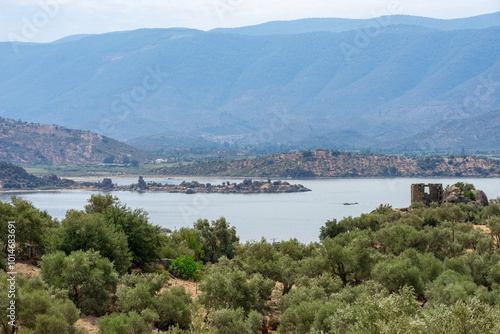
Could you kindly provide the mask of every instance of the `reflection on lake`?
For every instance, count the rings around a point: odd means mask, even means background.
[[[500,197],[500,179],[449,179],[398,178],[396,179],[351,179],[291,180],[290,183],[300,183],[313,191],[302,193],[270,194],[200,194],[188,195],[180,193],[147,192],[143,193],[131,192],[112,192],[124,203],[133,208],[143,208],[149,213],[150,221],[155,224],[172,229],[191,226],[194,221],[199,218],[216,219],[223,216],[235,227],[242,241],[251,240],[259,240],[262,236],[268,239],[285,240],[295,238],[303,242],[318,241],[319,229],[328,219],[340,219],[347,216],[355,216],[370,212],[380,204],[389,204],[395,207],[404,207],[410,205],[410,184],[415,183],[441,183],[445,186],[459,181],[472,183],[487,194],[488,198]],[[51,215],[60,219],[64,217],[67,209],[82,209],[90,195],[96,192],[84,191],[49,191],[17,194],[32,202],[38,208],[48,211]],[[188,178],[188,182],[194,179],[203,183],[219,184],[227,179],[204,179]],[[120,185],[136,183],[136,179],[113,180]],[[155,179],[156,182],[180,183],[184,180]],[[12,193],[0,193],[0,201],[8,201]],[[357,205],[342,205],[357,202]]]

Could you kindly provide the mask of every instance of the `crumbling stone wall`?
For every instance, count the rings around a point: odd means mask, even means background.
[[[420,202],[427,206],[433,202],[442,203],[443,199],[443,195],[444,193],[442,184],[427,184],[422,183],[418,184],[411,184],[411,203]]]

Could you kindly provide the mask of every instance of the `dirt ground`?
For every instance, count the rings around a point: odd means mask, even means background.
[[[474,225],[474,228],[483,232],[488,235],[492,232],[491,231],[487,225]]]
[[[19,262],[17,263],[16,264],[16,272],[19,274],[25,275],[29,277],[31,277],[40,274],[41,270],[40,268],[32,264],[28,263],[25,263]]]
[[[160,293],[166,290],[168,290],[175,286],[183,286],[186,291],[187,292],[191,294],[193,300],[194,299],[200,294],[199,286],[199,282],[195,282],[187,281],[171,277],[169,280],[160,291]]]
[[[97,322],[100,318],[92,316],[86,316],[81,316],[80,319],[74,324],[78,327],[83,327],[87,330],[88,334],[96,334],[99,330],[99,326],[98,328]]]

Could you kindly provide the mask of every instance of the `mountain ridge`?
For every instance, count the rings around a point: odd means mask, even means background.
[[[75,40],[52,44],[22,45],[16,54],[9,43],[0,43],[0,116],[89,130],[121,140],[129,140],[147,136],[164,135],[201,140],[215,138],[220,143],[234,143],[242,146],[266,143],[296,143],[338,132],[363,134],[367,142],[385,143],[410,137],[449,119],[462,119],[479,116],[500,107],[500,59],[500,27],[472,30],[442,31],[407,25],[388,26],[360,46],[358,42],[359,31],[354,30],[340,33],[318,32],[281,36],[252,36],[185,29],[147,29],[88,36]],[[309,142],[314,146],[335,148],[342,138]],[[491,90],[484,90],[484,80],[490,86]]]
[[[285,20],[266,22],[259,24],[247,26],[231,28],[217,28],[209,31],[216,32],[250,35],[296,34],[314,32],[342,32],[352,30],[361,29],[369,26],[373,27],[380,26],[385,27],[393,25],[411,25],[440,30],[452,30],[481,29],[498,26],[500,25],[500,12],[485,14],[471,17],[451,19],[441,19],[418,16],[406,15],[387,15],[366,19],[324,18],[308,18],[293,20]]]

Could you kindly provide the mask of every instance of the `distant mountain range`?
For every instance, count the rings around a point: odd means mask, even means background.
[[[379,145],[382,148],[395,148],[399,149],[408,148],[412,149],[431,148],[443,151],[449,151],[459,147],[469,151],[479,148],[492,151],[500,149],[500,109],[474,117],[462,119],[455,119],[442,121],[425,130],[417,135],[408,138],[403,142],[398,143],[394,141]]]
[[[234,28],[220,28],[212,30],[212,32],[221,32],[234,34],[251,35],[279,35],[298,34],[316,32],[341,32],[348,31],[370,27],[373,29],[377,26],[409,25],[414,26],[446,31],[455,30],[481,29],[499,26],[500,16],[500,12],[471,17],[456,19],[438,19],[423,17],[403,15],[398,15],[384,16],[368,19],[317,18],[312,18],[289,21],[276,21],[250,26]]]
[[[47,44],[0,43],[0,116],[89,130],[145,147],[173,141],[190,145],[208,145],[227,142],[245,145],[285,143],[314,148],[369,147],[432,150],[448,147],[452,149],[472,146],[479,149],[495,147],[500,133],[498,123],[488,121],[500,107],[500,12],[466,19],[440,20],[407,16],[394,16],[368,20],[316,19],[269,23],[257,26],[231,29],[218,29],[208,32],[186,29],[146,29],[97,35],[73,36]],[[488,126],[488,137],[479,135],[484,125]]]
[[[113,139],[92,132],[68,129],[60,126],[30,123],[0,118],[0,161],[18,164],[34,165],[38,164],[55,165],[70,165],[101,162],[107,157],[114,156],[116,161],[120,162],[126,157],[130,160],[143,161],[150,158],[149,154]]]

